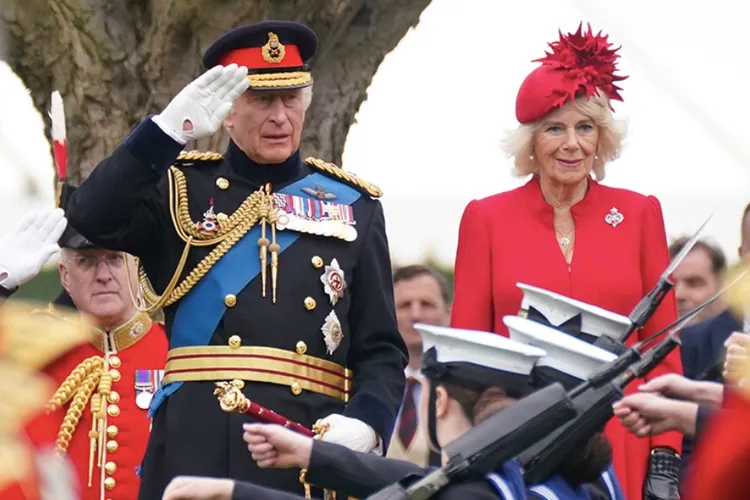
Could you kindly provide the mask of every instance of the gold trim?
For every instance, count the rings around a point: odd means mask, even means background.
[[[250,83],[251,88],[267,88],[290,87],[296,87],[310,84],[313,80],[310,72],[297,71],[299,72],[287,72],[271,73],[253,74],[246,76]]]
[[[142,339],[151,328],[153,323],[152,319],[145,313],[138,313],[125,323],[117,327],[109,332],[96,328],[89,334],[89,341],[98,351],[105,352],[104,337],[109,335],[112,339],[117,353],[132,346]]]
[[[223,159],[222,154],[215,152],[208,151],[204,152],[196,150],[182,151],[177,158],[176,161],[217,161]]]
[[[352,371],[332,362],[311,356],[269,347],[251,346],[234,349],[224,346],[180,347],[170,350],[165,368],[164,383],[191,381],[217,381],[231,379],[271,383],[293,387],[295,383],[300,385],[303,389],[336,398],[347,402],[351,388]]]
[[[309,157],[304,160],[309,165],[323,172],[335,177],[344,182],[355,187],[371,196],[375,198],[379,198],[383,196],[382,190],[377,186],[346,171],[335,165],[313,157]]]

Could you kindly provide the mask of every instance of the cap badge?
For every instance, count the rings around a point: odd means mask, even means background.
[[[610,211],[605,217],[605,222],[615,227],[624,221],[624,217],[614,206]]]
[[[265,61],[269,63],[281,63],[285,55],[285,47],[279,40],[277,35],[273,32],[269,32],[269,40],[262,48],[262,56]]]
[[[327,348],[328,354],[333,354],[340,344],[343,338],[343,333],[341,324],[335,312],[336,311],[331,311],[326,318],[324,324],[321,329],[323,333],[325,343]]]
[[[324,286],[324,290],[329,296],[331,305],[335,305],[338,301],[344,297],[344,291],[347,285],[345,279],[343,270],[340,267],[338,262],[335,258],[331,261],[331,265],[326,265],[323,274],[320,279]]]

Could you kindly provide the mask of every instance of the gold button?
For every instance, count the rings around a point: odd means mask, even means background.
[[[218,222],[221,224],[225,223],[228,219],[229,218],[226,213],[220,212],[216,215]]]
[[[223,190],[225,190],[229,187],[230,183],[229,182],[226,178],[220,177],[216,179],[216,186]]]
[[[110,475],[112,475],[116,472],[117,468],[117,465],[113,462],[110,461],[105,463],[104,468],[105,472]]]
[[[309,311],[315,309],[316,305],[316,300],[311,297],[306,297],[304,300],[304,304],[305,308]]]
[[[104,485],[105,489],[109,491],[113,490],[116,484],[116,483],[115,479],[111,477],[108,477],[104,479]]]
[[[298,383],[296,382],[291,385],[291,390],[294,395],[299,395],[302,391],[301,385]]]
[[[111,440],[106,443],[106,448],[109,453],[114,453],[119,449],[119,445],[117,441]]]
[[[240,347],[241,345],[241,338],[237,335],[232,335],[229,339],[228,343],[231,348],[236,349]]]
[[[237,302],[237,300],[236,296],[232,294],[229,294],[225,296],[224,301],[225,305],[230,308],[235,306]]]
[[[119,371],[116,369],[112,369],[108,371],[111,376],[114,383],[120,380],[121,379],[121,375]]]
[[[312,265],[317,269],[321,268],[324,264],[324,263],[323,259],[319,256],[314,256],[312,259]]]
[[[108,402],[111,403],[117,403],[120,401],[120,397],[119,393],[115,391],[111,391],[107,398]]]
[[[301,355],[306,353],[307,349],[307,348],[306,344],[302,341],[298,341],[296,345],[296,352]]]
[[[114,425],[109,425],[106,430],[107,436],[108,438],[112,438],[116,437],[119,431],[118,427]]]
[[[113,368],[120,368],[121,366],[121,361],[119,357],[113,355],[109,357],[109,365]]]
[[[111,417],[116,417],[120,415],[120,408],[115,404],[110,404],[112,405],[108,405],[107,410],[108,415],[113,416]]]

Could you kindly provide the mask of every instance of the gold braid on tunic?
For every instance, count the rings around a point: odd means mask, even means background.
[[[222,221],[218,230],[209,232],[203,231],[191,218],[188,205],[187,182],[184,173],[174,164],[168,171],[169,205],[170,216],[177,235],[185,244],[176,268],[163,293],[158,294],[153,287],[140,261],[136,259],[141,293],[140,297],[132,297],[139,311],[150,313],[174,304],[184,297],[207,272],[244,236],[257,224],[261,224],[261,236],[258,241],[263,293],[265,298],[268,253],[270,252],[273,293],[273,300],[276,301],[276,281],[280,246],[275,242],[276,217],[273,194],[267,184],[249,195],[234,213]],[[376,198],[382,196],[380,188],[334,165],[315,158],[306,158],[305,163]],[[180,282],[191,247],[215,246],[213,250]],[[223,158],[218,152],[193,152],[183,153],[177,158],[177,162],[196,161],[217,161]],[[266,225],[270,225],[271,239],[267,238]]]

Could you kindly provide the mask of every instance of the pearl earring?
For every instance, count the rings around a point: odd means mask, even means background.
[[[535,155],[531,154],[530,153],[529,158],[532,162],[533,161],[535,157],[533,156]]]
[[[595,160],[599,160],[599,158],[597,154],[595,154],[594,159]]]

